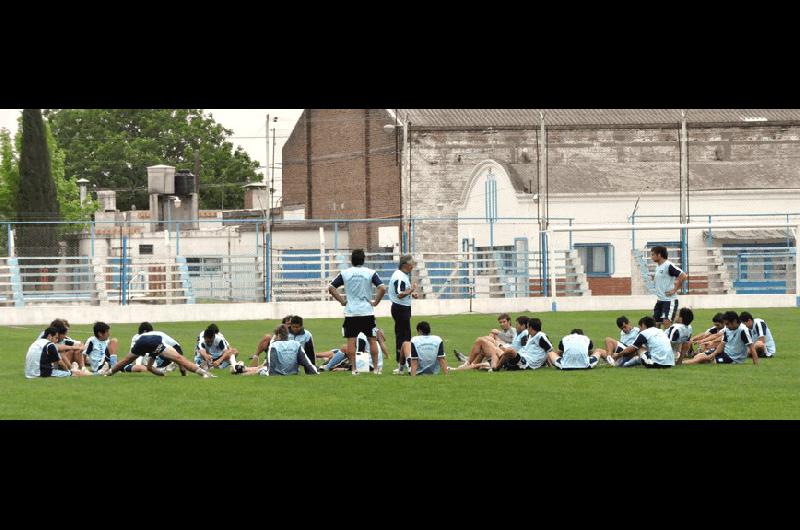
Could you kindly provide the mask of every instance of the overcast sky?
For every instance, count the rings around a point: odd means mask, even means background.
[[[300,116],[303,109],[204,109],[206,113],[210,113],[216,122],[233,131],[233,137],[229,140],[235,145],[240,145],[250,155],[251,159],[257,160],[261,166],[265,165],[267,159],[266,118],[270,114],[270,167],[272,163],[272,129],[275,128],[275,173],[276,195],[280,196],[281,184],[281,175],[282,147]],[[7,128],[14,134],[17,129],[17,119],[22,109],[0,109],[0,128]],[[278,121],[273,121],[276,116]]]

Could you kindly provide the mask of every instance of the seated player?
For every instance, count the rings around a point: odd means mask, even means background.
[[[689,355],[692,356],[694,348],[698,351],[704,352],[710,349],[714,350],[718,343],[722,341],[723,334],[722,331],[725,327],[722,319],[723,313],[716,313],[712,318],[713,326],[702,333],[694,336],[690,341]]]
[[[59,353],[62,359],[71,370],[80,370],[86,373],[89,373],[85,366],[85,361],[82,354],[83,345],[80,341],[76,341],[67,336],[70,326],[68,320],[58,318],[51,322],[50,327],[56,327],[59,331],[58,337],[55,342]],[[42,334],[37,338],[44,338]]]
[[[527,328],[524,333],[530,338],[526,340],[524,344],[517,349],[511,347],[511,351],[504,353],[500,360],[500,366],[510,370],[534,370],[546,365],[548,357],[548,353],[553,349],[552,345],[545,333],[541,331],[542,324],[540,319],[536,318],[527,319]]]
[[[303,318],[297,315],[291,316],[288,332],[288,336],[289,340],[295,340],[301,344],[307,356],[314,365],[316,362],[316,358],[315,354],[312,334],[308,330],[304,329],[304,322]]]
[[[231,367],[237,363],[235,355],[239,352],[229,344],[216,325],[212,323],[200,334],[196,345],[194,363],[206,369]]]
[[[61,328],[51,327],[44,330],[41,337],[35,340],[30,346],[25,358],[25,377],[30,379],[34,378],[84,376],[90,375],[80,370],[71,369],[60,354],[56,345]]]
[[[659,328],[657,323],[653,317],[648,316],[640,319],[638,323],[640,331],[635,340],[630,346],[626,346],[620,354],[621,357],[633,357],[628,361],[621,365],[627,367],[643,364],[647,368],[668,368],[675,365],[675,357],[669,336]]]
[[[125,366],[122,371],[128,373],[135,373],[148,372],[147,366],[149,363],[150,355],[144,355],[139,357],[132,363]],[[167,372],[173,371],[175,368],[179,368],[182,376],[186,376],[187,373],[185,368],[159,355],[155,355],[154,367]],[[132,350],[136,342],[142,334],[149,332],[154,331],[152,324],[148,322],[142,322],[139,326],[137,334],[132,337],[130,345],[130,350]],[[179,344],[174,347],[181,355],[184,355]]]
[[[163,332],[157,331],[149,331],[140,335],[127,355],[109,370],[106,375],[110,377],[132,363],[139,357],[149,355],[146,367],[147,371],[158,376],[165,376],[165,370],[153,366],[157,356],[176,363],[183,368],[205,378],[212,378],[216,377],[185,358],[183,354],[178,350],[180,346],[178,342]]]
[[[443,340],[438,336],[431,334],[430,323],[421,320],[416,327],[417,335],[409,341],[404,342],[401,348],[401,359],[408,364],[409,374],[412,376],[443,373],[447,376],[448,368],[445,356]]]
[[[691,322],[693,321],[694,316],[691,309],[684,307],[679,310],[678,315],[675,319],[674,323],[665,330],[666,335],[669,337],[676,361],[687,356],[690,349],[690,343],[692,332]]]
[[[759,318],[754,318],[750,313],[745,311],[740,313],[740,320],[750,331],[751,337],[754,343],[754,347],[759,357],[765,358],[773,357],[776,352],[776,345],[773,337],[771,331],[764,320]]]
[[[346,343],[339,348],[317,354],[318,358],[328,361],[318,369],[321,371],[340,371],[351,370],[350,362],[345,352]],[[370,371],[374,371],[374,368],[369,341],[365,334],[362,332],[356,337],[356,351],[367,353],[369,357],[369,363]],[[376,340],[378,347],[378,359],[379,369],[383,368],[383,359],[387,357],[387,350],[385,342],[385,336],[382,329],[376,327]],[[400,373],[396,368],[393,373]]]
[[[110,326],[103,322],[95,322],[93,329],[93,336],[87,339],[83,354],[90,365],[92,372],[103,376],[112,366],[110,355],[117,355],[118,345],[118,340],[115,338],[110,338]]]
[[[483,369],[489,370],[494,366],[491,361],[493,357],[498,358],[504,354],[515,355],[518,350],[524,345],[528,338],[527,325],[528,317],[522,316],[517,318],[516,323],[515,335],[510,344],[506,344],[502,342],[494,340],[491,336],[479,337],[474,343],[468,356],[454,349],[455,357],[463,363],[458,367],[452,369],[454,370]],[[503,314],[499,320],[503,322],[506,320],[501,318],[508,315]]]
[[[754,366],[758,364],[758,358],[751,335],[745,324],[741,323],[739,315],[733,311],[728,311],[723,314],[723,320],[726,328],[723,332],[723,337],[722,341],[713,352],[698,353],[691,359],[683,361],[684,365],[706,363],[729,364],[743,364],[749,353],[753,361]]]
[[[616,324],[620,331],[620,337],[619,341],[609,337],[605,339],[606,350],[608,354],[605,358],[609,365],[616,366],[621,366],[632,358],[632,355],[627,357],[622,357],[622,352],[626,347],[631,346],[640,332],[640,328],[632,326],[629,320],[626,316],[621,316],[616,319]],[[618,358],[622,361],[617,362]]]
[[[265,334],[259,342],[257,346],[255,354],[251,358],[251,367],[259,367],[259,356],[261,352],[265,352],[269,350],[269,347],[273,340],[273,336],[269,334]],[[282,318],[281,325],[288,327],[291,322],[292,315],[288,315]]]
[[[299,367],[303,366],[306,375],[317,375],[318,371],[308,358],[299,342],[288,339],[288,328],[281,323],[273,332],[270,348],[263,365],[258,367],[245,367],[242,362],[236,363],[233,374],[246,375],[276,376],[289,375],[295,375],[299,373]]]
[[[590,369],[595,367],[600,359],[609,355],[604,350],[600,349],[595,350],[591,339],[585,336],[581,329],[577,328],[571,331],[569,335],[563,337],[559,343],[557,350],[549,350],[548,357],[552,365],[561,370],[571,370]]]

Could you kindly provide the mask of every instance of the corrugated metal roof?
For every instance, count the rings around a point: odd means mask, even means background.
[[[545,112],[545,124],[554,126],[607,125],[637,125],[679,123],[681,118],[681,111],[677,109],[398,109],[401,119],[407,116],[413,127],[442,127],[447,128],[470,127],[538,127],[541,111]],[[688,124],[705,123],[739,123],[800,122],[800,109],[688,109],[687,120]]]
[[[653,192],[673,191],[677,194],[680,187],[679,168],[676,163],[673,175],[665,174],[664,164],[657,162],[632,162],[624,163],[586,163],[554,164],[549,167],[549,180],[552,193],[576,194],[587,193],[615,192],[619,190]],[[690,165],[690,189],[695,191],[706,190],[748,190],[797,189],[800,184],[800,167],[787,160],[734,161],[694,162]],[[507,164],[513,185],[519,193],[532,182],[536,186],[538,176],[537,164]],[[588,184],[591,191],[586,191]]]

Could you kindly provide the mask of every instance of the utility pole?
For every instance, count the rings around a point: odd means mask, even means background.
[[[688,136],[687,129],[686,110],[681,110],[680,151],[681,156],[680,163],[680,223],[688,223],[689,219],[689,186],[688,163]],[[684,228],[681,231],[681,266],[684,271],[689,272],[688,253],[688,229]],[[681,288],[681,293],[685,293],[688,285]]]
[[[271,212],[272,190],[270,190],[270,204],[269,209],[265,214],[265,226],[264,235],[265,239],[264,246],[264,273],[265,277],[264,288],[265,302],[271,302],[271,292],[272,288],[271,281],[271,252]],[[264,185],[268,187],[269,150],[269,137],[270,115],[266,115],[266,157],[264,171]]]
[[[274,194],[274,174],[275,166],[274,168],[275,158],[275,152],[276,140],[275,133],[277,129],[273,128],[272,133],[272,153],[271,164],[272,164],[271,168],[270,187],[271,191],[270,196],[271,197],[270,204],[271,208],[273,206],[273,202],[272,198]]]
[[[408,235],[407,240],[407,253],[411,252],[412,245],[411,238],[411,225],[412,223],[411,218],[412,214],[411,209],[411,186],[410,163],[410,147],[408,143],[409,129],[410,123],[408,117],[408,113],[406,113],[405,120],[403,124],[403,164],[405,176],[407,183],[408,209],[407,222],[406,230]],[[401,187],[402,185],[402,178],[401,180]]]

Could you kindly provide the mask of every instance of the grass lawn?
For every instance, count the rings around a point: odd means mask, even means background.
[[[27,380],[22,373],[26,349],[45,326],[3,327],[0,351],[0,419],[570,419],[800,419],[799,309],[759,309],[750,312],[766,320],[777,342],[778,354],[774,359],[761,359],[757,367],[749,360],[743,365],[720,365],[680,366],[669,370],[613,369],[603,362],[593,371],[562,372],[552,369],[517,372],[456,372],[446,376],[410,378],[390,375],[395,365],[392,354],[381,377],[369,374],[325,373],[318,376],[272,377],[236,377],[218,370],[219,378],[206,380],[191,374],[183,378],[176,370],[161,378],[146,374],[118,374],[112,377]],[[433,333],[444,338],[450,366],[456,365],[453,348],[467,352],[474,338],[497,326],[494,315],[473,314],[431,317],[413,317],[412,327],[420,320],[430,321]],[[540,314],[545,332],[555,344],[574,327],[580,327],[601,348],[605,336],[619,337],[614,321],[620,312],[560,312]],[[250,355],[261,336],[272,329],[277,321],[216,322],[228,340],[243,353]],[[341,319],[316,319],[305,322],[319,351],[341,346]],[[194,340],[208,322],[154,323],[156,328],[180,340],[187,355],[194,350]],[[124,350],[138,326],[133,324],[114,325],[111,314],[112,336],[118,337]],[[697,310],[693,326],[695,333],[710,326],[714,310]],[[91,325],[74,325],[69,336],[82,341],[91,335]],[[378,324],[385,330],[390,348],[394,343],[393,320],[381,317]],[[625,312],[634,324],[646,311]]]

